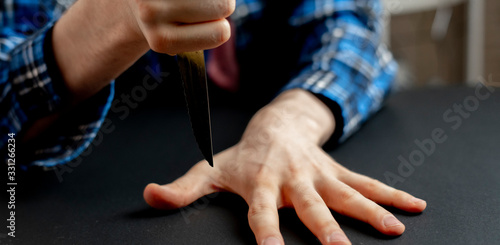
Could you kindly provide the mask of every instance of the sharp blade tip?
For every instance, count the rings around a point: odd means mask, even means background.
[[[206,159],[210,166],[213,167],[214,166],[213,159],[212,158],[208,158]]]

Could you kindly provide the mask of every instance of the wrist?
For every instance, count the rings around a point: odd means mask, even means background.
[[[114,0],[106,1],[89,1],[77,1],[62,17],[55,25],[52,34],[52,44],[55,59],[71,98],[74,98],[71,104],[75,104],[95,94],[128,68],[148,50],[147,42],[133,29],[133,22],[127,12],[128,8],[125,3]]]
[[[294,89],[284,92],[271,103],[282,104],[292,108],[295,113],[295,126],[301,133],[310,135],[315,142],[321,145],[327,141],[333,133],[336,126],[334,116],[332,112],[323,102],[306,90],[300,89]]]
[[[142,49],[149,49],[147,41],[143,34],[135,17],[134,12],[128,3],[121,0],[109,0],[105,1],[95,0],[89,0],[85,6],[87,17],[93,19],[87,24],[92,28],[104,35],[110,33],[114,33],[115,39],[118,42],[129,45],[134,44],[137,48],[142,47]],[[94,24],[100,24],[99,26],[95,26]]]
[[[332,134],[335,128],[335,120],[332,112],[323,102],[307,91],[300,89],[293,89],[282,93],[269,104],[260,110],[254,117],[250,123],[248,128],[256,127],[257,128],[265,128],[271,137],[281,137],[285,135],[287,138],[290,134],[294,134],[294,137],[300,137],[319,145],[324,144]]]

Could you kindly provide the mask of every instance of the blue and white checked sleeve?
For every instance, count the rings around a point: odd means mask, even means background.
[[[375,112],[379,110],[390,89],[397,71],[397,64],[393,59],[392,55],[381,41],[383,8],[378,0],[305,0],[297,9],[290,20],[290,24],[302,29],[307,26],[309,34],[301,55],[300,66],[305,68],[286,85],[284,89],[300,88],[322,95],[338,104],[340,108],[343,125],[340,141],[344,140],[354,132]]]
[[[1,2],[0,12],[0,150],[6,147],[8,133],[22,134],[30,124],[39,119],[61,110],[66,103],[63,84],[53,75],[59,73],[56,67],[52,66],[48,63],[47,46],[51,48],[51,44],[43,46],[53,24],[67,8],[55,1],[11,0]],[[59,120],[57,133],[45,134],[37,143],[32,150],[22,152],[28,154],[21,157],[27,161],[20,163],[22,167],[32,166],[52,166],[67,162],[79,155],[91,142],[99,129],[110,106],[113,95],[114,88],[112,84],[77,108],[78,113],[70,114]],[[16,148],[22,150],[20,145]]]

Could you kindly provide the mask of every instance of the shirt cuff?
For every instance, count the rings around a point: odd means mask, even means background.
[[[309,91],[310,93],[314,95],[328,107],[332,113],[334,117],[335,123],[335,129],[329,139],[325,144],[329,145],[332,144],[336,144],[340,141],[339,140],[343,134],[344,123],[344,119],[342,115],[342,110],[337,102],[336,102],[331,99],[320,93],[315,93],[311,91]]]
[[[22,114],[17,116],[25,119],[20,121],[24,127],[39,119],[61,110],[69,100],[66,88],[53,54],[52,39],[53,23],[34,34],[18,47],[11,52],[11,64],[19,67],[11,67],[19,73],[14,76],[13,86]],[[109,110],[114,96],[114,83],[111,84],[92,97],[59,118],[55,125],[41,135],[25,149],[20,167],[25,169],[30,166],[40,166],[49,167],[66,163],[75,158],[87,148],[95,137]]]
[[[45,58],[44,41],[48,33],[51,33],[52,23],[38,31],[23,42],[9,53],[10,59],[10,68],[12,80],[12,91],[14,92],[16,101],[19,106],[18,115],[16,115],[19,119],[19,126],[18,130],[21,130],[21,126],[51,114],[59,109],[64,105],[60,94],[56,91],[58,86],[54,84],[49,72]]]
[[[34,148],[29,151],[32,153],[26,167],[34,166],[49,167],[67,163],[78,157],[84,151],[88,148],[97,135],[99,130],[104,123],[107,114],[111,106],[114,95],[114,83],[112,83],[97,94],[62,116],[49,130],[41,135]]]

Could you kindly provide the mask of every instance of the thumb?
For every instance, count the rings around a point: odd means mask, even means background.
[[[212,183],[210,176],[214,170],[204,160],[191,168],[187,173],[171,183],[164,185],[160,185],[153,183],[147,185],[143,194],[145,200],[151,207],[159,209],[174,209],[183,207],[188,205],[200,198],[204,196],[215,192],[217,190]]]

